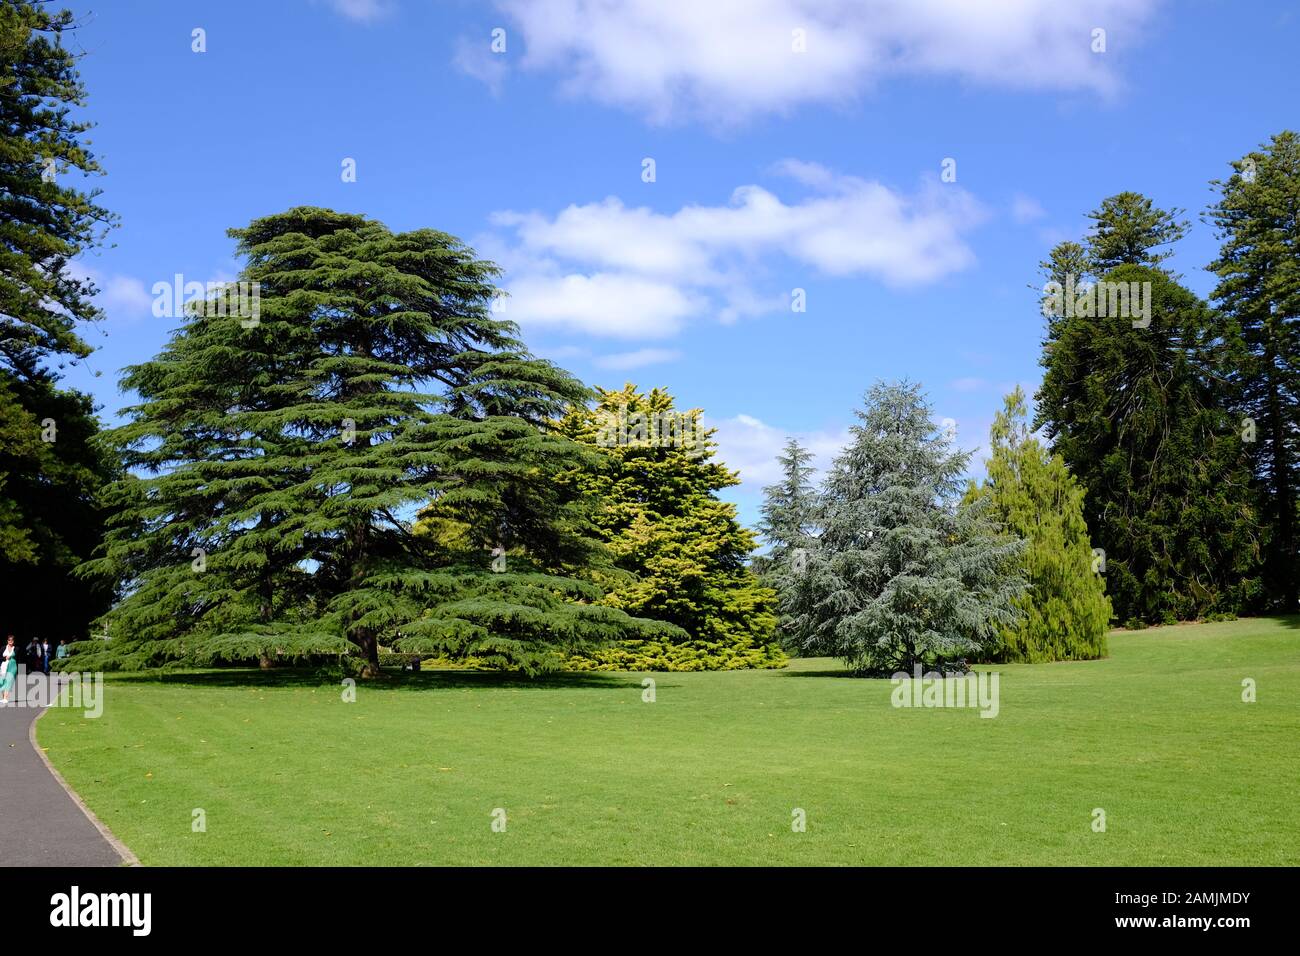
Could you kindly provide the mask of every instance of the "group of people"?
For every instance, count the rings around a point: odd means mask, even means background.
[[[51,659],[63,659],[69,654],[68,642],[64,640],[60,641],[57,647],[52,647],[48,639],[40,639],[33,637],[26,646],[23,653],[29,674],[40,672],[46,675],[50,673]],[[10,633],[0,654],[0,703],[7,703],[16,680],[18,665],[19,652],[14,636]]]

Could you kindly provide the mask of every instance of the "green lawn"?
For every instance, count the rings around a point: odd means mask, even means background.
[[[1300,618],[1171,627],[1111,635],[1111,659],[1093,662],[1001,666],[1000,716],[982,720],[976,710],[894,709],[888,681],[846,678],[833,660],[805,660],[779,671],[655,675],[657,702],[642,703],[641,674],[568,675],[540,681],[466,672],[411,675],[359,686],[355,704],[306,673],[219,672],[156,680],[110,678],[100,720],[53,708],[38,724],[40,743],[74,788],[145,864],[405,864],[1300,864]],[[1257,681],[1258,702],[1241,702],[1243,677]],[[207,833],[191,832],[193,809],[206,810]],[[806,811],[807,832],[791,832],[792,809]],[[492,832],[493,808],[507,810],[507,830]],[[1107,832],[1092,832],[1092,810],[1105,809]]]

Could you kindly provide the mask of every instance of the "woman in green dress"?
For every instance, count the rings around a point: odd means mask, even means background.
[[[17,655],[13,637],[10,635],[0,661],[0,703],[8,703],[10,693],[15,684],[17,672]]]

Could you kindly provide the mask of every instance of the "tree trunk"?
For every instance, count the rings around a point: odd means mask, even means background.
[[[364,678],[377,678],[381,673],[378,660],[378,643],[374,634],[367,629],[361,629],[351,634],[349,639],[356,643],[361,650],[365,660],[359,675]]]
[[[275,661],[271,656],[263,654],[259,658],[259,667],[264,670],[269,670],[275,666]]]

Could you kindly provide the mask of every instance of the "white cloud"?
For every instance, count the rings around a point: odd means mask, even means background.
[[[117,273],[105,273],[82,261],[68,262],[65,268],[68,275],[93,282],[98,290],[94,300],[97,306],[102,309],[110,320],[129,322],[149,318],[152,314],[152,305],[154,297],[139,278]]]
[[[806,103],[847,103],[885,78],[896,76],[940,76],[998,88],[1096,91],[1106,95],[1118,88],[1112,53],[1092,53],[1092,29],[1107,29],[1109,47],[1136,44],[1159,0],[989,0],[647,0],[496,0],[497,6],[523,38],[522,69],[557,75],[566,94],[633,110],[658,123],[694,116],[732,125],[759,114],[786,113]],[[795,30],[803,31],[806,52],[796,52]]]
[[[670,213],[626,205],[618,198],[567,207],[554,215],[505,211],[494,214],[491,223],[510,232],[493,236],[480,248],[507,269],[508,315],[522,325],[565,326],[586,333],[628,338],[670,336],[692,317],[711,315],[725,322],[788,308],[790,289],[757,287],[768,267],[779,261],[830,277],[866,276],[896,287],[932,282],[972,264],[975,256],[964,238],[986,215],[980,204],[959,186],[929,180],[909,194],[873,181],[838,175],[815,164],[787,160],[778,169],[806,186],[812,194],[791,202],[756,184],[737,187],[727,204],[686,206]]]
[[[756,491],[781,479],[781,470],[777,460],[790,434],[745,413],[723,420],[705,419],[705,425],[718,429],[714,439],[719,445],[718,459],[739,473],[747,491]],[[813,464],[819,470],[812,478],[815,485],[835,457],[850,440],[850,432],[846,428],[838,432],[818,431],[793,434],[803,446],[814,454]]]
[[[679,331],[685,319],[700,310],[688,294],[669,283],[653,281],[632,275],[607,273],[571,274],[557,276],[535,275],[518,278],[508,284],[509,297],[500,308],[500,316],[529,328],[555,328],[625,339],[651,339],[669,337]]]
[[[646,348],[627,352],[602,355],[595,360],[595,365],[604,369],[623,371],[678,360],[682,354],[675,350],[656,348]]]

